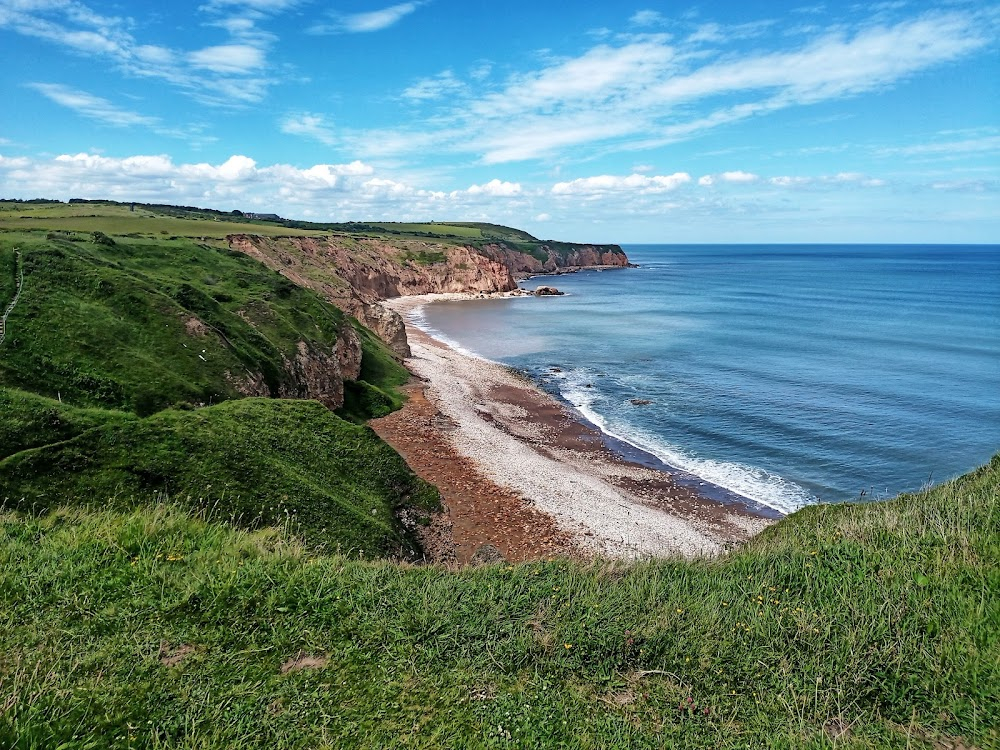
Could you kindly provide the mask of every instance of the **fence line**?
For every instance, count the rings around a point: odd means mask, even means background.
[[[18,272],[15,294],[12,300],[6,308],[0,320],[0,345],[2,345],[5,339],[7,331],[7,319],[17,304],[23,285],[23,263],[21,263],[21,254],[19,250],[15,248],[15,267]]]

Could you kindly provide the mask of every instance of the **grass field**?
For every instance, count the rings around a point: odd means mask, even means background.
[[[931,491],[875,505],[812,507],[791,516],[737,552],[716,561],[576,564],[568,562],[486,566],[457,573],[313,553],[279,529],[247,533],[171,505],[155,504],[127,511],[69,509],[38,517],[9,512],[0,523],[0,637],[5,645],[0,664],[0,746],[14,748],[301,748],[551,748],[994,748],[1000,743],[1000,505],[1000,456],[986,468]]]
[[[202,238],[220,240],[231,234],[250,233],[268,236],[317,235],[316,231],[290,228],[266,222],[231,221],[218,217],[191,218],[166,215],[161,212],[139,207],[133,213],[128,206],[100,204],[17,204],[0,202],[0,230],[14,231],[39,229],[89,233],[99,231],[112,236],[133,235],[147,235],[151,238],[172,237]]]

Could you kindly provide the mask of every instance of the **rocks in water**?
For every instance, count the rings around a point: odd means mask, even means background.
[[[565,294],[554,287],[548,286],[538,286],[534,292],[535,296],[560,296]]]
[[[652,403],[652,401],[648,399],[632,398],[634,399],[630,399],[630,403],[637,406],[644,405],[648,405]]]

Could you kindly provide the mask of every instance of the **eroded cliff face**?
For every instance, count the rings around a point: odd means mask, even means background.
[[[606,247],[589,245],[564,247],[541,244],[539,255],[544,253],[545,259],[509,247],[503,244],[490,244],[482,247],[482,252],[497,260],[507,267],[516,279],[535,274],[554,273],[597,267],[625,267],[629,265],[628,257],[619,249],[613,250]]]
[[[516,289],[516,282],[509,269],[501,260],[485,256],[471,248],[419,242],[390,243],[374,239],[335,236],[319,238],[303,237],[270,238],[248,235],[233,235],[228,238],[230,247],[251,256],[297,283],[318,292],[373,331],[402,359],[410,355],[403,322],[398,313],[382,307],[378,302],[387,298],[415,294],[453,292],[498,292]]]
[[[274,397],[293,399],[315,399],[332,410],[340,408],[344,402],[344,380],[357,380],[360,376],[362,352],[361,340],[351,324],[345,323],[333,348],[326,350],[304,341],[299,341],[294,355],[290,358],[282,356],[285,377],[274,392],[261,372],[245,372],[240,375],[229,374],[229,381],[237,391],[246,396]]]
[[[227,238],[231,248],[251,256],[302,286],[315,290],[380,336],[398,357],[410,356],[403,321],[398,314],[377,304],[382,300],[405,295],[458,292],[487,293],[511,291],[517,288],[516,279],[534,274],[551,273],[595,266],[619,267],[628,265],[628,257],[616,246],[572,245],[565,243],[541,243],[530,253],[500,242],[474,247],[411,239],[387,240],[339,235],[323,237],[287,237],[269,238],[252,235],[233,235]]]

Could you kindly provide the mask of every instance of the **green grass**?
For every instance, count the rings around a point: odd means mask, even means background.
[[[881,504],[808,508],[788,518],[735,553],[714,561],[575,564],[560,562],[467,569],[459,573],[314,554],[281,531],[242,532],[164,504],[129,511],[63,510],[39,518],[10,513],[0,523],[0,745],[5,747],[488,748],[869,748],[997,747],[1000,742],[1000,492],[999,456],[989,466],[941,487]],[[282,666],[298,656],[317,656],[319,667],[282,673]],[[162,662],[178,652],[187,655],[172,666]]]
[[[21,451],[44,446],[70,439],[91,429],[111,422],[131,418],[119,411],[73,407],[38,395],[12,389],[0,388],[0,461]]]
[[[0,201],[0,230],[17,231],[43,229],[53,231],[85,232],[101,231],[109,235],[143,234],[153,237],[182,237],[220,240],[231,234],[247,233],[268,236],[298,236],[317,235],[316,231],[289,227],[267,222],[254,222],[224,215],[214,215],[192,211],[178,211],[173,215],[157,209],[139,206],[131,212],[128,205],[98,203],[48,204],[25,204]]]
[[[401,234],[443,236],[469,238],[479,238],[483,236],[481,229],[476,225],[441,223],[408,223],[386,222],[369,222],[370,226],[387,231]]]
[[[179,403],[209,404],[242,395],[237,383],[253,375],[275,396],[296,385],[295,376],[286,363],[294,360],[301,341],[313,355],[330,352],[343,328],[352,324],[340,310],[244,255],[186,239],[158,240],[119,238],[110,246],[94,242],[90,235],[23,233],[0,233],[0,262],[20,246],[25,274],[24,292],[8,323],[10,329],[0,357],[0,384],[63,399],[76,405],[123,409],[145,414]],[[406,374],[376,337],[365,336],[363,354],[380,362],[366,371],[385,375],[368,383],[378,389]]]
[[[210,507],[220,516],[253,527],[293,517],[296,532],[311,546],[358,551],[368,555],[416,555],[417,545],[395,516],[401,506],[435,507],[437,492],[415,478],[396,453],[360,423],[399,407],[403,400],[396,389],[409,375],[376,336],[318,296],[244,255],[192,239],[111,235],[97,229],[94,233],[51,231],[0,232],[0,291],[12,277],[14,247],[21,250],[26,283],[0,352],[0,506],[43,510],[63,503],[101,504],[108,496],[139,504],[164,495],[190,508]],[[341,419],[316,402],[244,399],[245,382],[253,378],[260,392],[273,396],[303,394],[303,380],[292,363],[304,347],[319,369],[349,328],[361,338],[361,376],[345,383]],[[29,205],[24,211],[67,213],[122,208],[89,204]]]
[[[340,548],[372,556],[412,556],[418,550],[395,516],[397,509],[412,506],[423,512],[437,508],[437,491],[414,476],[400,457],[367,427],[346,422],[316,402],[246,399],[192,411],[167,410],[145,419],[115,413],[48,408],[37,401],[21,411],[21,443],[32,442],[42,447],[21,450],[0,461],[0,505],[39,512],[65,504],[86,505],[117,497],[119,503],[142,504],[162,495],[193,509],[207,508],[247,529],[288,522],[308,545],[334,550]]]

